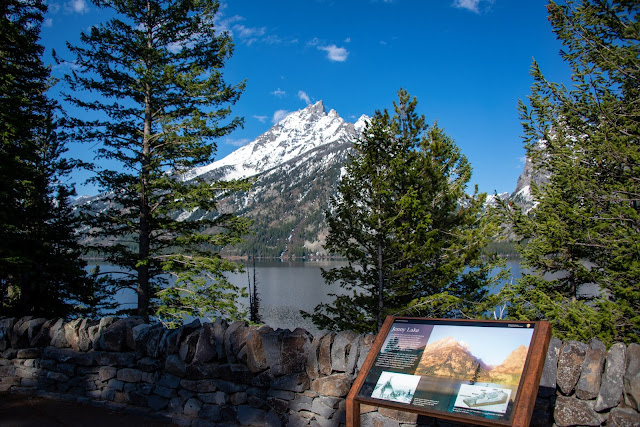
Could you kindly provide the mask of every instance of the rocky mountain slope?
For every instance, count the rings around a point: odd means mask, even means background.
[[[251,190],[241,194],[233,194],[219,201],[222,212],[230,212],[250,218],[254,221],[251,235],[240,245],[224,249],[224,254],[243,256],[251,253],[259,257],[308,258],[327,255],[322,247],[328,231],[324,218],[324,212],[328,209],[330,197],[336,194],[337,184],[353,142],[358,138],[369,119],[363,115],[354,123],[347,122],[334,110],[326,112],[324,104],[320,101],[287,116],[269,130],[250,143],[236,150],[227,156],[208,165],[194,169],[180,178],[188,181],[198,177],[209,181],[251,178],[255,180]],[[496,196],[511,201],[529,210],[534,204],[529,190],[531,181],[537,179],[528,160],[513,194],[504,193]],[[76,204],[90,204],[96,211],[104,208],[104,197],[98,196],[77,199]],[[180,220],[196,220],[216,213],[196,211],[175,213]],[[495,203],[495,196],[490,195],[487,204]]]

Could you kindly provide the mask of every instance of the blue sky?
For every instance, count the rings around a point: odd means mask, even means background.
[[[236,45],[235,52],[225,68],[227,82],[247,81],[246,91],[234,108],[234,113],[245,118],[245,127],[218,142],[217,160],[266,131],[286,113],[303,108],[309,103],[322,100],[327,110],[334,109],[347,121],[354,121],[362,114],[372,115],[376,109],[391,108],[399,88],[405,88],[418,99],[418,109],[431,124],[435,120],[456,142],[473,166],[472,182],[485,192],[512,192],[523,167],[522,129],[517,110],[518,99],[527,100],[532,82],[529,70],[534,57],[549,80],[569,83],[569,69],[559,56],[560,46],[547,20],[545,0],[253,0],[223,1],[217,23],[232,34]],[[45,60],[49,62],[51,48],[65,57],[65,40],[77,45],[81,31],[106,20],[109,15],[86,0],[51,0],[41,39],[47,51]],[[90,161],[91,155],[89,148],[71,144],[71,154]],[[53,67],[54,76],[61,76],[63,68]],[[95,192],[89,188],[80,190],[80,194]]]

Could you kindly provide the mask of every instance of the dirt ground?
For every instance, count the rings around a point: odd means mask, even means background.
[[[95,407],[78,403],[17,395],[6,393],[0,393],[0,427],[57,427],[61,426],[84,427],[121,427],[130,426],[141,427],[164,426],[173,426],[173,424],[160,420],[155,420],[149,417],[138,416],[104,408]]]

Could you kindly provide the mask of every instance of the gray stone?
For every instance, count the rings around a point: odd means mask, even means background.
[[[50,380],[63,383],[67,382],[71,379],[68,376],[62,373],[48,371],[45,377]]]
[[[166,398],[158,395],[152,395],[148,397],[148,404],[150,408],[154,411],[159,411],[163,409],[168,406],[169,401],[170,400]]]
[[[377,412],[369,412],[361,416],[361,427],[400,427],[400,423],[398,421],[387,418]]]
[[[313,399],[309,397],[301,395],[296,395],[294,400],[289,402],[289,409],[295,412],[306,411],[311,411],[313,403]]]
[[[308,353],[311,342],[311,335],[300,327],[293,331],[279,329],[278,331],[267,332],[263,334],[262,341],[266,360],[272,375],[279,376],[295,373],[304,372]]]
[[[197,417],[199,412],[202,408],[202,402],[196,398],[191,398],[189,399],[188,399],[184,406],[183,413],[186,415],[193,417]]]
[[[265,353],[263,342],[263,335],[274,332],[271,328],[264,326],[258,329],[251,328],[247,336],[246,342],[247,366],[251,372],[257,373],[263,371],[269,367]]]
[[[201,321],[197,318],[188,323],[189,324],[184,324],[177,330],[176,345],[180,345],[185,338],[193,332],[197,330],[201,327]]]
[[[559,356],[557,378],[557,385],[564,395],[570,395],[579,379],[588,347],[587,345],[576,341],[567,341],[562,347]]]
[[[50,345],[52,337],[50,334],[51,328],[63,319],[50,319],[45,322],[37,333],[30,341],[30,347],[45,347]]]
[[[229,363],[235,363],[239,361],[238,355],[243,347],[246,345],[246,339],[250,329],[246,323],[241,321],[234,321],[227,329],[224,335],[224,343],[227,359]]]
[[[345,372],[324,377],[318,378],[312,382],[311,389],[326,396],[339,397],[347,396],[345,395],[350,391],[351,383],[349,376]]]
[[[550,341],[539,386],[538,395],[542,397],[548,397],[555,396],[556,392],[556,384],[558,365],[558,361],[560,350],[562,343],[558,338],[553,337]]]
[[[558,396],[556,403],[554,414],[554,419],[557,427],[574,426],[578,425],[583,426],[598,426],[603,422],[603,417],[594,410],[594,402],[581,400],[573,397]]]
[[[608,427],[635,427],[640,426],[640,414],[634,410],[629,408],[613,408],[609,414],[606,425]]]
[[[78,330],[83,319],[78,318],[71,321],[65,324],[64,327],[65,336],[66,340],[69,344],[75,351],[79,351],[79,341]]]
[[[171,374],[182,377],[186,374],[186,366],[185,364],[178,355],[172,354],[167,357],[165,363],[165,371]]]
[[[178,352],[177,340],[178,334],[178,330],[166,330],[163,335],[159,345],[158,352],[159,355],[172,355]]]
[[[242,384],[237,384],[232,382],[221,380],[214,379],[212,380],[216,387],[226,394],[230,394],[239,392],[247,390],[247,386]]]
[[[281,390],[269,389],[267,393],[268,396],[277,398],[289,401],[294,399],[296,395],[295,393],[291,391]]]
[[[27,348],[25,349],[20,349],[17,351],[16,358],[21,359],[33,359],[40,358],[42,354],[42,350],[41,349],[33,348]]]
[[[78,346],[78,350],[85,352],[90,350],[93,346],[93,341],[89,329],[93,326],[99,325],[97,324],[99,323],[91,319],[83,318],[80,323],[77,330],[78,338],[77,344]]]
[[[600,390],[601,380],[606,353],[606,348],[602,342],[596,338],[590,341],[589,348],[587,352],[580,378],[576,386],[576,395],[579,399],[586,400],[591,400],[596,398]]]
[[[626,367],[624,379],[624,398],[625,404],[640,412],[640,344],[633,343],[628,346],[626,354]]]
[[[112,401],[116,398],[115,397],[116,390],[111,388],[105,387],[107,388],[102,389],[100,396],[101,399],[108,401]]]
[[[357,337],[356,333],[352,331],[342,331],[337,334],[333,342],[331,349],[332,371],[345,372],[347,369],[347,356],[354,341]]]
[[[152,393],[166,398],[168,399],[172,398],[176,396],[176,392],[175,389],[173,389],[166,387],[161,386],[156,384],[153,388],[153,389]]]
[[[108,381],[107,386],[115,390],[120,391],[124,390],[124,382],[121,381],[114,378]]]
[[[332,372],[331,349],[332,343],[336,334],[332,332],[325,335],[321,338],[319,346],[318,359],[318,367],[320,374],[326,375],[330,375]]]
[[[178,387],[180,383],[181,379],[177,376],[172,374],[164,373],[166,374],[161,375],[159,379],[158,380],[158,385],[174,389]]]
[[[217,318],[213,325],[214,339],[216,346],[216,351],[218,358],[222,358],[226,353],[224,345],[224,337],[226,333],[228,326],[227,322],[220,318]]]
[[[221,413],[222,408],[220,405],[204,404],[201,409],[198,415],[201,418],[215,422],[221,421],[222,418]]]
[[[293,392],[300,393],[309,388],[310,380],[306,373],[296,373],[279,377],[273,380],[271,386],[275,389],[292,391]]]
[[[310,426],[313,427],[335,427],[337,423],[335,421],[327,419],[319,415],[316,415],[310,422]]]
[[[160,344],[163,337],[167,331],[161,324],[156,324],[147,328],[143,328],[144,325],[139,325],[134,328],[140,328],[134,340],[136,355],[140,360],[146,356],[156,358],[160,356],[161,352],[161,348]],[[134,334],[132,329],[132,331],[132,337]]]
[[[270,410],[265,417],[265,424],[264,422],[265,427],[280,427],[284,426],[284,424],[281,416],[275,412],[276,411]]]
[[[197,381],[183,379],[180,382],[181,387],[194,392],[199,393],[211,393],[217,391],[217,386],[215,380],[195,380]]]
[[[175,414],[181,414],[183,413],[184,405],[184,400],[179,397],[177,397],[170,399],[170,400],[167,408],[168,412]]]
[[[232,394],[229,398],[229,403],[232,405],[236,406],[241,405],[247,403],[247,393],[245,392],[239,392]]]
[[[266,413],[265,411],[252,407],[248,405],[242,405],[237,407],[237,419],[240,425],[249,426],[263,426],[265,421]]]
[[[375,336],[371,334],[367,334],[362,336],[359,353],[358,360],[356,364],[356,372],[360,371],[369,353],[375,339]],[[555,376],[554,378],[554,385],[555,383]]]
[[[131,352],[109,352],[95,351],[94,355],[96,363],[100,365],[130,367],[135,365],[135,361],[136,357],[135,353]]]
[[[204,323],[200,331],[199,338],[196,345],[192,363],[207,363],[213,361],[219,356],[216,350],[216,346],[214,328],[213,324],[209,323]]]
[[[610,349],[606,358],[605,371],[603,376],[600,390],[595,403],[595,410],[599,412],[617,406],[621,401],[623,390],[623,381],[625,369],[625,354],[626,346],[621,343],[616,343]]]
[[[99,349],[107,351],[119,352],[131,350],[136,350],[136,346],[133,334],[133,328],[143,324],[142,319],[132,318],[126,318],[124,319],[118,319],[107,325],[101,323],[98,333],[97,342]]]
[[[49,346],[44,349],[42,357],[44,359],[49,359],[64,363],[68,362],[83,366],[90,366],[94,364],[94,353],[90,352],[85,353],[65,348],[57,348]]]
[[[145,357],[137,361],[136,364],[137,368],[142,371],[151,373],[157,371],[162,365],[161,360],[149,357]]]
[[[134,383],[142,381],[142,371],[135,369],[128,368],[124,368],[117,371],[117,379],[120,381]]]
[[[114,367],[104,366],[99,368],[99,379],[102,381],[107,381],[117,376],[117,369]]]
[[[327,419],[331,417],[335,411],[335,408],[331,405],[327,405],[327,401],[326,401],[319,397],[319,398],[314,399],[312,406],[311,411],[318,415]]]
[[[51,340],[50,345],[57,348],[68,348],[71,346],[66,338],[65,331],[65,324],[62,318],[58,320],[51,328],[49,332]]]
[[[199,393],[198,398],[204,403],[220,405],[224,405],[226,402],[226,393],[219,391],[212,393]]]
[[[179,354],[181,359],[187,364],[191,363],[193,359],[195,354],[196,348],[200,335],[200,329],[197,329],[190,334],[186,336],[179,346]]]

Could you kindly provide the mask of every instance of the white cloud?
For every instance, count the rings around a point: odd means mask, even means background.
[[[286,94],[287,93],[279,88],[278,89],[270,93],[273,95],[280,98],[284,97]]]
[[[480,8],[481,4],[486,3],[487,7],[491,6],[495,0],[454,0],[453,7],[461,9],[465,9],[474,13],[479,14],[481,12]]]
[[[53,22],[52,18],[46,18],[43,23],[43,26],[46,27],[51,27],[53,26]]]
[[[266,27],[248,27],[244,25],[240,24],[233,25],[234,34],[237,34],[239,39],[245,44],[250,45],[259,40],[259,38],[265,35],[266,31]]]
[[[299,92],[298,90],[298,95],[299,99],[303,100],[307,105],[311,104],[311,100],[307,93],[301,90]]]
[[[89,10],[88,4],[87,4],[86,0],[70,0],[70,1],[66,3],[66,9],[72,12],[82,14],[87,13]]]
[[[344,41],[345,43],[349,43],[351,42],[351,38],[349,37],[347,37]]]
[[[349,53],[345,48],[341,47],[337,47],[337,46],[333,44],[326,46],[318,46],[318,49],[321,50],[326,51],[328,59],[335,62],[343,62],[347,60]]]
[[[275,125],[277,123],[286,117],[290,112],[286,110],[277,110],[273,115],[272,121]]]
[[[252,117],[256,119],[262,123],[265,123],[268,117],[267,116],[257,115],[253,115]]]

